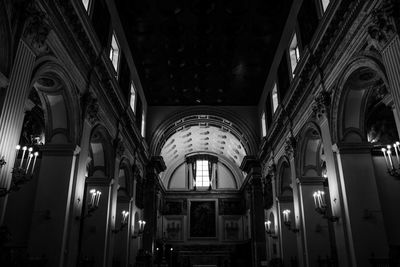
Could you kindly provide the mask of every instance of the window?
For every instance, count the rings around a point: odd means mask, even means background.
[[[325,12],[330,2],[330,0],[321,0],[322,4],[323,12]]]
[[[136,92],[133,82],[131,82],[130,100],[130,106],[133,112],[135,113],[136,97]]]
[[[119,45],[116,38],[114,31],[112,35],[112,36],[110,52],[110,59],[118,76],[119,59],[120,51]]]
[[[296,33],[295,33],[292,39],[289,50],[290,59],[292,72],[293,78],[294,76],[295,69],[300,59],[300,54],[297,39]]]
[[[206,160],[197,160],[196,163],[196,187],[207,187],[210,185],[209,170],[209,162]]]
[[[272,92],[272,101],[273,109],[273,113],[275,112],[279,104],[278,98],[277,85],[275,82]]]
[[[82,3],[86,11],[89,12],[90,2],[92,1],[88,0],[82,0]]]
[[[262,137],[265,137],[266,135],[266,125],[265,116],[265,112],[263,112],[261,120],[262,132]]]
[[[144,110],[142,114],[141,127],[141,133],[142,137],[145,137],[145,115]]]

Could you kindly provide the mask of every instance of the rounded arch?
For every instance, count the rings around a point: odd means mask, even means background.
[[[298,136],[299,142],[297,154],[297,158],[296,167],[299,172],[301,176],[316,177],[321,177],[323,174],[323,168],[325,160],[324,153],[323,144],[321,135],[321,131],[318,125],[314,122],[307,122],[300,131]]]
[[[277,196],[290,195],[292,195],[292,189],[291,185],[292,181],[291,178],[292,174],[291,172],[290,163],[287,157],[286,156],[282,156],[279,160],[277,166],[277,175],[276,186]]]
[[[92,130],[90,135],[89,144],[89,155],[90,159],[89,176],[101,177],[105,177],[110,178],[113,173],[113,168],[114,164],[113,157],[114,153],[112,145],[110,140],[112,140],[110,135],[106,128],[102,124],[97,124]]]
[[[377,83],[381,83],[388,88],[389,88],[384,66],[380,59],[374,55],[366,52],[366,53],[353,58],[344,69],[339,76],[338,82],[334,89],[333,103],[330,114],[333,143],[347,142],[356,143],[365,142],[367,138],[365,132],[365,111],[367,103],[367,99],[371,90]]]
[[[66,70],[61,65],[56,58],[48,55],[37,60],[35,68],[32,76],[30,90],[36,90],[42,104],[46,129],[46,138],[48,143],[70,143],[79,144],[81,121],[79,99],[74,83]]]
[[[247,155],[255,155],[257,152],[257,145],[255,133],[250,129],[248,125],[238,117],[238,115],[228,111],[223,111],[219,109],[211,107],[196,107],[194,108],[188,108],[182,111],[179,111],[170,116],[169,119],[161,123],[154,132],[151,139],[150,150],[152,155],[160,155],[163,146],[170,136],[178,131],[194,125],[213,125],[231,133],[241,141],[243,145]]]

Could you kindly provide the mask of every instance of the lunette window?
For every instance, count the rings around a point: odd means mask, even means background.
[[[133,82],[131,82],[130,102],[130,106],[133,112],[135,113],[136,103],[136,92]]]
[[[300,59],[300,53],[298,45],[296,33],[295,33],[292,39],[289,50],[290,59],[291,65],[292,74],[294,78],[294,75],[295,69]]]

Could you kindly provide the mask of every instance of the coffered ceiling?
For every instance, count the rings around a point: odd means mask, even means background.
[[[292,0],[165,0],[116,0],[117,6],[128,39],[135,63],[149,105],[256,105],[259,100],[281,33]]]

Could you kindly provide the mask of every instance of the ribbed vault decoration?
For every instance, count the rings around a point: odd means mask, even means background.
[[[240,166],[244,156],[247,155],[248,147],[248,142],[239,129],[231,122],[218,116],[210,115],[194,115],[185,117],[174,123],[165,131],[163,140],[159,147],[161,148],[160,154],[163,158],[168,168],[173,166],[177,162],[182,162],[187,154],[200,153],[212,153],[224,158],[226,160],[232,162],[235,166]]]

